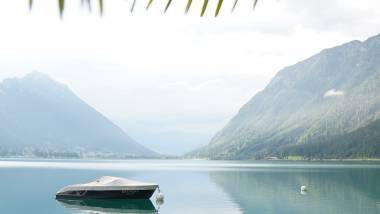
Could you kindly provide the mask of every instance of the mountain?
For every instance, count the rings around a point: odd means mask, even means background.
[[[105,117],[83,101],[65,86],[53,80],[45,74],[34,72],[22,78],[5,79],[0,85],[0,156],[23,156],[27,155],[47,157],[80,157],[84,156],[117,157],[150,157],[157,156],[157,154],[137,143],[118,127]]]
[[[353,41],[333,48],[327,49],[297,64],[282,69],[261,92],[257,93],[250,101],[243,106],[235,117],[220,131],[216,134],[208,145],[189,154],[193,156],[217,159],[260,159],[266,156],[275,156],[283,158],[294,155],[298,155],[310,158],[369,158],[380,157],[380,59],[380,34],[363,42]]]

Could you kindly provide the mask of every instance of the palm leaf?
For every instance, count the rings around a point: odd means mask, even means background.
[[[58,0],[59,9],[60,17],[62,18],[64,10],[65,5],[65,1],[63,0]]]
[[[254,0],[253,9],[253,11],[256,7],[258,0]]]
[[[238,1],[239,0],[235,0],[231,11],[232,13],[234,11]]]
[[[165,8],[164,12],[165,14],[168,9],[172,1],[173,0],[168,0],[168,1],[165,7]]]
[[[150,7],[153,1],[154,0],[149,0],[146,8],[148,10]]]
[[[185,11],[186,15],[187,14],[191,6],[192,2],[192,0],[188,0]]]
[[[133,1],[130,11],[132,13],[134,9],[136,2],[136,0],[133,0]]]
[[[102,17],[103,14],[103,0],[99,0],[99,12]]]
[[[224,0],[219,0],[217,6],[215,13],[215,17],[217,17],[221,8],[223,1]]]
[[[89,12],[92,12],[92,9],[91,0],[87,0],[86,3],[88,7]]]
[[[33,0],[29,0],[29,11],[31,11],[33,6]]]
[[[201,17],[203,17],[206,10],[208,4],[208,0],[204,0],[203,7],[202,5]]]
[[[64,12],[65,6],[65,0],[58,0],[59,12],[61,19],[62,17]],[[204,0],[204,1],[201,12],[201,17],[203,17],[207,8],[209,0]],[[215,13],[215,17],[217,17],[219,13],[223,3],[223,0],[218,0],[217,8],[216,9]],[[91,13],[92,9],[91,4],[91,0],[80,0],[82,6],[87,3],[88,9]],[[104,9],[104,7],[103,0],[99,0],[99,9],[100,15],[103,15]],[[186,6],[185,13],[189,13],[188,12],[191,6],[193,0],[188,0]],[[167,4],[166,4],[164,12],[166,12],[171,4],[173,0],[168,0]],[[29,0],[29,10],[31,11],[33,7],[34,1],[35,0]],[[231,11],[232,12],[235,10],[238,0],[235,0]],[[133,2],[130,11],[133,12],[136,2],[136,0],[133,0]],[[149,9],[153,1],[154,0],[148,0],[148,3],[146,9]],[[258,2],[258,0],[253,0],[253,9],[255,9]]]

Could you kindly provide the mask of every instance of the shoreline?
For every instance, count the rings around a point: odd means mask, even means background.
[[[366,158],[348,159],[292,159],[262,159],[258,160],[250,159],[218,159],[196,158],[182,158],[178,157],[178,158],[173,157],[169,158],[168,157],[160,158],[151,158],[147,157],[135,158],[95,158],[97,157],[91,158],[61,158],[63,157],[57,158],[51,157],[47,158],[39,157],[25,157],[20,156],[16,157],[0,157],[0,161],[14,160],[18,160],[23,161],[21,160],[40,161],[50,160],[63,161],[65,160],[70,161],[135,161],[142,160],[140,161],[158,160],[162,160],[193,161],[220,161],[243,162],[380,162],[380,158],[372,158],[364,159]]]

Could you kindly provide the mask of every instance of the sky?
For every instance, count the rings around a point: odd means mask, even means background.
[[[252,1],[239,1],[234,13],[230,12],[234,0],[225,0],[218,18],[212,17],[218,0],[211,0],[204,18],[199,17],[203,1],[194,1],[188,15],[183,14],[187,0],[174,0],[167,13],[163,14],[166,1],[154,1],[150,10],[145,11],[146,1],[138,0],[134,12],[129,12],[132,0],[104,0],[104,16],[99,16],[96,1],[92,4],[92,12],[80,6],[80,0],[66,0],[66,8],[63,18],[59,17],[57,1],[45,0],[35,0],[33,10],[29,13],[27,0],[0,0],[0,80],[11,77],[20,77],[32,71],[42,72],[65,84],[80,97],[119,126],[134,139],[158,152],[168,154],[181,154],[206,144],[239,110],[248,100],[265,87],[274,75],[284,67],[306,59],[324,49],[336,46],[352,40],[363,40],[380,32],[380,0],[259,0],[256,9],[252,12]]]

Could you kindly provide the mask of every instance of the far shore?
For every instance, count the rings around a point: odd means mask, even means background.
[[[278,162],[322,162],[320,161],[333,162],[380,162],[380,158],[365,158],[343,159],[286,159],[279,159],[281,158],[273,159],[217,159],[197,158],[193,158],[171,157],[151,158],[147,157],[129,158],[111,158],[91,157],[81,158],[59,157],[46,157],[48,158],[42,157],[19,156],[11,157],[0,157],[0,161],[15,160],[28,160],[35,161],[42,160],[40,161],[47,160],[54,160],[61,161],[65,160],[74,161],[76,160],[81,161],[93,161],[97,160],[102,161],[108,161],[139,160],[143,161],[144,160],[177,160],[181,161],[185,160],[196,161],[229,161],[233,162],[244,161],[257,161]]]

